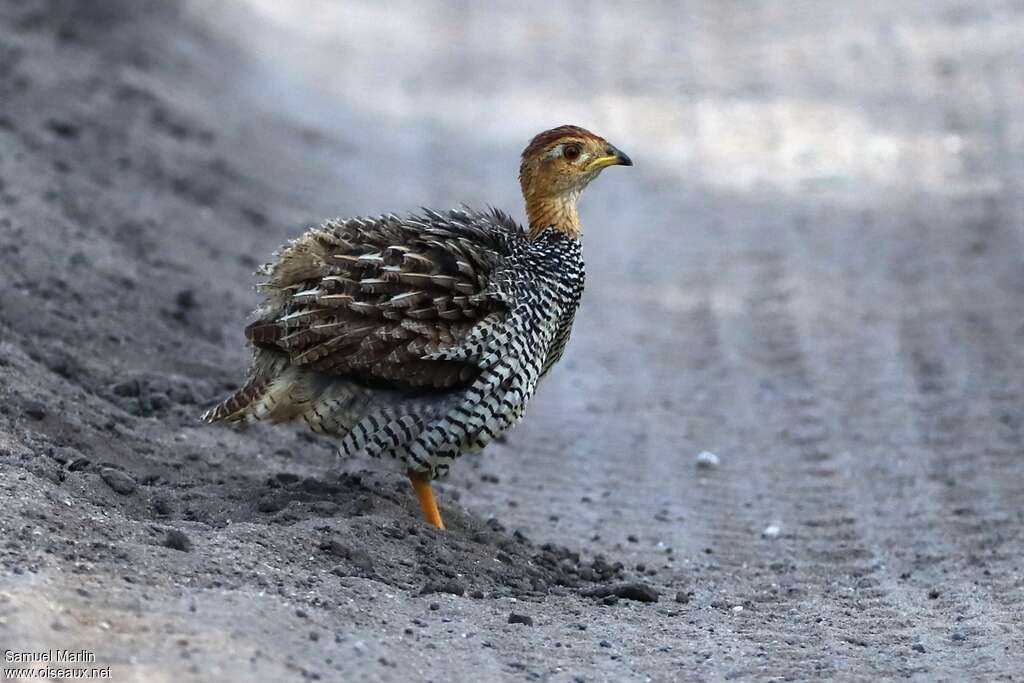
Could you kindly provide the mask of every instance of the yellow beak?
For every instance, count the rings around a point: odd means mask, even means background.
[[[605,156],[597,157],[590,161],[586,168],[589,171],[597,170],[616,165],[630,166],[634,165],[630,157],[613,146],[609,145]]]

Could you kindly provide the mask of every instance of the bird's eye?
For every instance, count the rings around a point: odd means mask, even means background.
[[[564,147],[563,152],[563,156],[567,159],[571,161],[576,159],[581,155],[581,150],[579,146],[574,144],[571,144]]]

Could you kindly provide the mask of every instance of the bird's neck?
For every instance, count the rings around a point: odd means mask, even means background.
[[[529,239],[536,239],[546,228],[553,228],[562,232],[572,239],[579,239],[582,231],[577,210],[577,201],[579,197],[579,192],[570,192],[565,194],[550,196],[526,196],[526,210],[529,223]]]

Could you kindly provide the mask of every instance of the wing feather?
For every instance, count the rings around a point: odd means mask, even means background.
[[[292,364],[327,373],[404,386],[443,389],[470,383],[480,373],[479,361],[460,347],[486,334],[484,328],[498,324],[508,314],[507,302],[492,293],[492,278],[507,253],[507,237],[519,233],[519,227],[499,211],[485,214],[461,210],[446,214],[425,210],[422,214],[404,218],[393,215],[325,223],[281,249],[275,262],[262,269],[267,280],[260,285],[266,297],[257,320],[246,329],[250,342],[258,347],[273,348],[287,353]]]

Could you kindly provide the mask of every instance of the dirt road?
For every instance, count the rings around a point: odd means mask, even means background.
[[[515,4],[346,3],[204,2],[18,0],[0,7],[0,576],[0,648],[20,652],[84,648],[119,681],[256,680],[1012,680],[1024,669],[1024,171],[1024,6],[1019,2],[740,2]],[[607,172],[583,198],[588,289],[566,357],[507,441],[459,464],[439,492],[450,532],[426,530],[400,475],[337,459],[330,443],[292,430],[258,426],[241,434],[197,424],[196,415],[239,381],[246,359],[239,332],[255,300],[250,272],[282,242],[325,217],[467,203],[519,210],[516,155],[532,133],[567,121],[593,128],[631,155],[636,166]],[[583,595],[619,581],[645,583],[659,593],[658,603]],[[718,455],[718,467],[697,467],[702,450]]]

